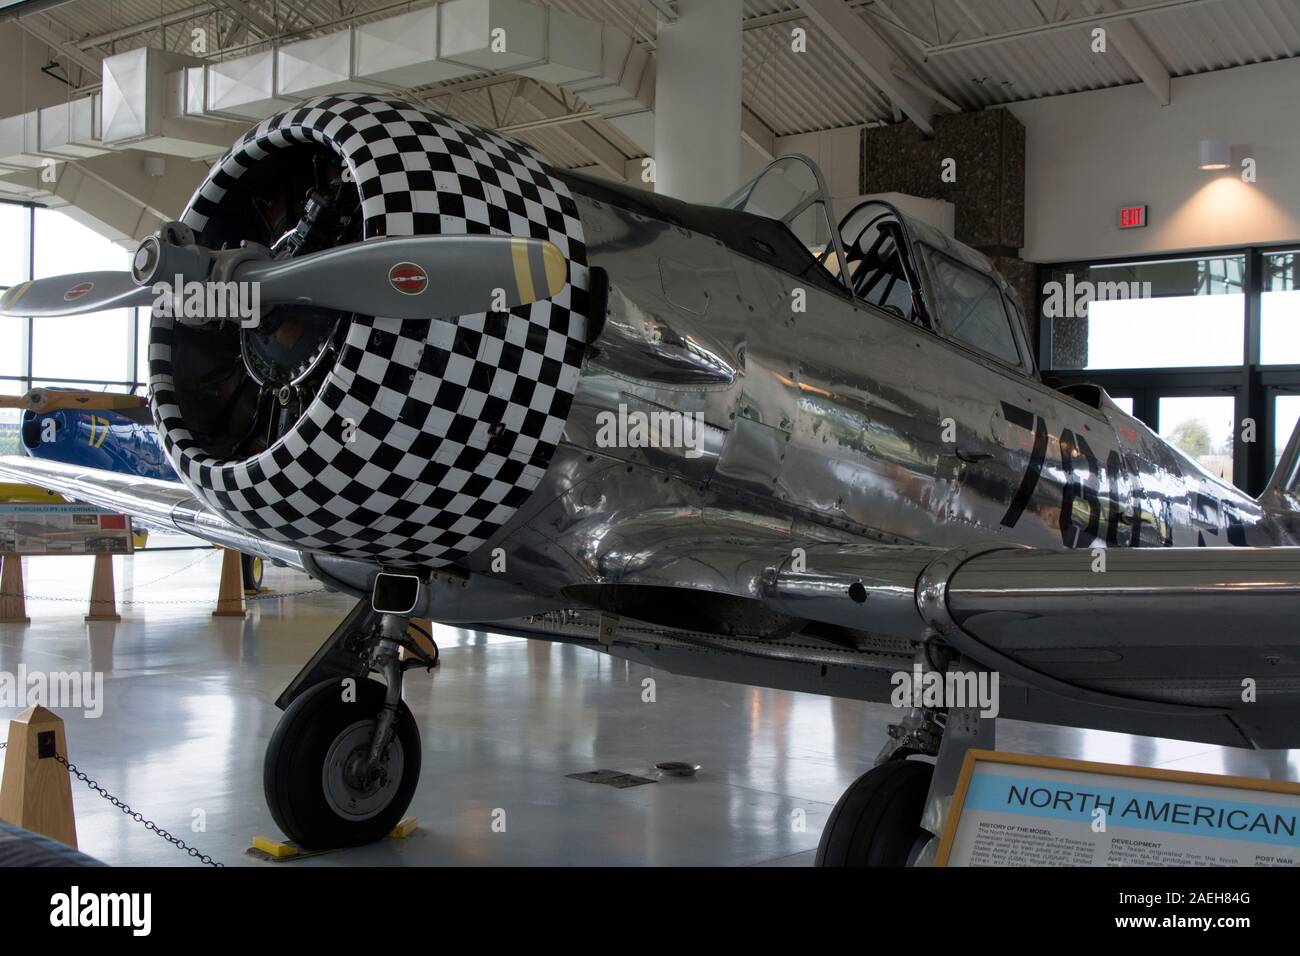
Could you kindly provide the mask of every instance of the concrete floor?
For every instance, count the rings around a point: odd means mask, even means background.
[[[262,863],[244,854],[254,834],[278,835],[262,800],[262,754],[279,714],[273,700],[352,604],[295,571],[267,568],[268,598],[251,602],[246,621],[212,618],[220,556],[203,550],[149,553],[115,559],[121,624],[83,624],[91,567],[90,558],[29,558],[24,561],[28,595],[61,600],[29,599],[30,626],[0,625],[0,670],[104,670],[106,706],[97,720],[64,711],[71,760],[147,817],[228,865],[333,866],[354,864],[637,865],[810,865],[822,825],[839,794],[871,763],[895,714],[890,707],[679,677],[571,647],[448,628],[435,630],[443,664],[435,673],[410,672],[405,690],[423,737],[423,776],[411,808],[422,827],[410,838],[284,864]],[[1300,751],[1254,753],[1189,743],[1003,721],[999,725],[999,749],[1276,779],[1300,780]],[[116,865],[182,865],[194,862],[73,780],[78,834],[83,851]],[[566,778],[566,774],[603,768],[644,774],[666,759],[700,763],[700,774],[622,790]],[[641,702],[644,677],[656,679],[656,702]],[[198,810],[206,820],[206,832],[191,831]],[[505,833],[492,830],[498,811],[504,811]],[[14,717],[18,709],[0,709],[0,721]]]

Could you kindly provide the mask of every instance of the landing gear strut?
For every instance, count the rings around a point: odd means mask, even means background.
[[[932,865],[966,751],[974,747],[993,749],[995,738],[995,719],[981,717],[977,707],[945,709],[913,708],[889,728],[889,739],[872,768],[854,782],[836,804],[821,835],[816,858],[816,866],[872,866],[895,867]],[[935,669],[926,653],[920,655],[923,669]]]
[[[282,831],[296,843],[311,850],[353,846],[381,839],[395,827],[411,802],[421,767],[421,743],[414,716],[401,698],[404,667],[431,665],[406,634],[407,616],[379,614],[358,605],[281,697],[288,706],[271,738],[264,760],[264,791],[271,814]],[[399,657],[402,648],[414,648],[419,657],[403,662]],[[383,683],[367,678],[371,671],[381,674]]]

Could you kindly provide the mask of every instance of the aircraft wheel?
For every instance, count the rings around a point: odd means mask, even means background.
[[[264,562],[261,556],[246,554],[241,554],[241,566],[243,586],[246,591],[256,592],[260,590],[263,578]]]
[[[348,764],[367,754],[377,723],[377,715],[385,699],[385,685],[371,679],[357,681],[355,701],[344,701],[344,685],[338,680],[324,681],[299,695],[283,714],[268,745],[264,765],[264,792],[271,814],[282,831],[301,847],[320,849],[354,846],[382,839],[400,821],[413,796],[421,767],[421,744],[415,720],[405,702],[399,704],[393,737],[378,780],[359,788],[347,772]]]
[[[816,866],[857,867],[899,867],[907,865],[932,835],[920,826],[934,765],[922,761],[895,760],[875,767],[864,774],[843,794],[833,809],[821,836],[816,857]]]

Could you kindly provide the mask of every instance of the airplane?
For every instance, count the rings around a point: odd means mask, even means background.
[[[0,473],[287,563],[358,600],[278,699],[284,712],[265,754],[264,790],[273,819],[291,840],[311,848],[352,846],[385,836],[409,804],[422,764],[418,728],[401,695],[405,670],[428,663],[406,631],[412,617],[571,644],[681,674],[868,701],[891,701],[900,673],[950,681],[997,676],[1001,695],[996,718],[957,696],[904,701],[878,761],[836,803],[817,847],[819,865],[904,865],[930,862],[964,753],[995,744],[997,720],[1007,718],[1245,747],[1300,746],[1300,639],[1292,623],[1300,588],[1300,437],[1294,434],[1266,491],[1255,500],[1166,443],[1096,386],[1047,388],[1035,367],[1022,303],[984,256],[885,202],[867,199],[836,220],[823,176],[808,157],[783,156],[719,206],[698,205],[556,168],[528,146],[424,107],[377,94],[321,96],[259,123],[216,163],[180,217],[141,242],[129,273],[88,273],[35,281],[7,292],[0,311],[45,320],[112,307],[151,306],[149,403],[179,485],[34,459],[0,458]],[[261,310],[251,317],[229,307],[243,283],[258,283]]]
[[[22,409],[18,439],[21,449],[32,457],[160,480],[179,481],[163,449],[145,399],[133,394],[40,386],[20,396],[0,396],[0,408]],[[64,500],[59,496],[29,484],[0,483],[0,501],[40,503]],[[256,554],[240,554],[244,590],[255,593],[261,590],[264,573],[264,560]],[[135,529],[136,548],[143,548],[147,538],[147,528]]]

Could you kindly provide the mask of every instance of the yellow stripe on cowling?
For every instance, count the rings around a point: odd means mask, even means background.
[[[542,243],[542,253],[545,271],[545,281],[549,297],[558,294],[565,284],[567,269],[565,258],[557,246],[547,240]]]
[[[4,293],[3,297],[0,297],[0,311],[8,311],[14,307],[32,284],[31,280],[10,288]]]
[[[536,300],[531,274],[528,253],[527,241],[517,237],[513,237],[511,243],[511,252],[517,290],[521,304],[529,304]]]

